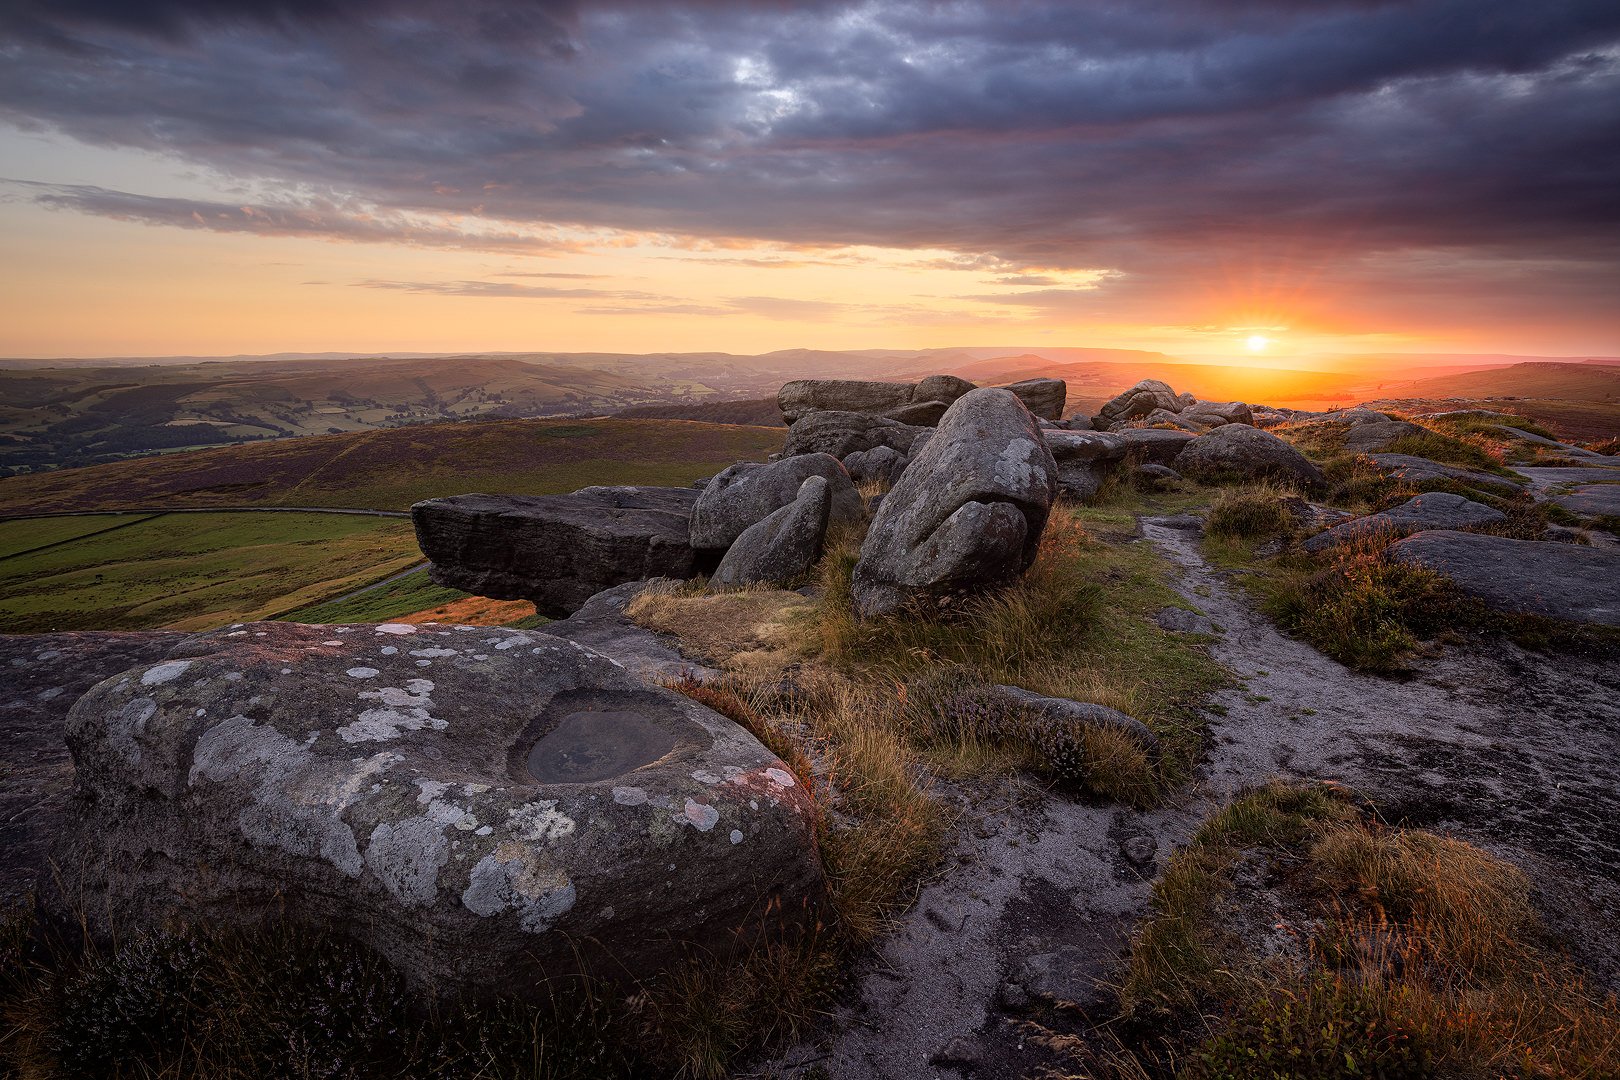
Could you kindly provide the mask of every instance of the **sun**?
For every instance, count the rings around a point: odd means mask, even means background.
[[[1246,346],[1252,352],[1260,352],[1264,350],[1270,342],[1270,339],[1261,335],[1252,335],[1246,339]]]

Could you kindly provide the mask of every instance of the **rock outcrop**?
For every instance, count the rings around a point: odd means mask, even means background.
[[[1108,469],[1124,459],[1129,444],[1122,433],[1043,431],[1044,437],[1057,465],[1059,491],[1077,501],[1085,501],[1096,494]]]
[[[693,947],[725,953],[748,943],[768,911],[809,918],[822,886],[812,833],[813,805],[786,766],[737,725],[673,691],[644,682],[601,655],[549,635],[476,627],[377,625],[326,627],[260,622],[187,638],[160,661],[103,681],[74,705],[65,732],[77,770],[78,842],[61,856],[102,892],[86,909],[126,933],[179,918],[243,924],[279,916],[364,937],[417,985],[441,993],[543,995],[542,976],[572,970],[582,958],[600,975],[645,977]]]
[[[920,434],[932,431],[930,427],[904,424],[881,416],[851,411],[818,411],[806,415],[790,426],[782,453],[783,458],[807,454],[824,453],[840,459],[857,452],[867,451],[879,446],[887,446],[910,457],[913,442]]]
[[[1172,467],[1184,475],[1210,477],[1232,472],[1246,480],[1270,478],[1314,486],[1326,483],[1322,471],[1285,441],[1270,433],[1247,425],[1229,424],[1217,428],[1188,442],[1175,458]]]
[[[981,388],[958,400],[878,509],[854,572],[853,593],[863,618],[895,611],[916,598],[936,598],[959,592],[978,591],[1016,576],[1032,563],[1057,489],[1057,467],[1037,422],[1015,395],[1005,389]]]
[[[790,425],[816,412],[854,412],[894,418],[908,424],[933,424],[948,406],[973,388],[973,384],[954,376],[935,375],[914,383],[811,379],[787,382],[778,391],[778,405]]]
[[[832,523],[855,524],[863,515],[862,501],[845,467],[837,458],[821,453],[791,456],[769,464],[740,462],[728,467],[709,481],[691,512],[688,540],[694,549],[725,551],[750,527],[799,498],[804,481],[815,475],[827,480]]]
[[[1125,439],[1127,447],[1127,456],[1140,462],[1169,465],[1177,459],[1183,449],[1192,443],[1197,436],[1187,431],[1154,428],[1133,428],[1115,433]]]
[[[535,496],[471,494],[426,500],[411,507],[419,546],[432,564],[430,575],[435,583],[499,600],[533,600],[539,612],[555,619],[570,614],[595,593],[623,582],[655,577],[689,578],[713,566],[691,548],[688,537],[690,516],[701,492],[690,488],[634,487],[588,487],[567,495]]]
[[[1424,530],[1454,530],[1480,527],[1507,521],[1507,514],[1454,493],[1432,492],[1419,495],[1396,507],[1349,521],[1308,538],[1300,545],[1303,550],[1314,552],[1355,541],[1382,538],[1391,540]]]
[[[1449,577],[1463,594],[1476,598],[1493,610],[1578,622],[1620,627],[1620,552],[1564,543],[1510,539],[1496,536],[1444,531],[1423,531],[1399,541],[1387,549],[1385,557],[1397,563],[1426,567]]]
[[[1206,427],[1213,427],[1228,424],[1240,424],[1253,425],[1253,415],[1249,406],[1242,402],[1207,402],[1194,400],[1180,411],[1179,417],[1181,421]]]
[[[729,548],[711,580],[717,586],[731,588],[766,582],[785,582],[806,572],[820,556],[832,505],[831,486],[824,476],[814,475],[804,480],[794,501],[776,510],[744,531]]]

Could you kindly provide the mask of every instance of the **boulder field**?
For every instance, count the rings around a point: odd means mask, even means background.
[[[540,993],[539,976],[587,966],[610,977],[649,975],[695,948],[720,953],[749,945],[767,918],[815,919],[822,879],[813,839],[814,805],[789,769],[741,727],[681,695],[637,678],[612,659],[559,637],[507,629],[391,624],[330,627],[260,622],[181,638],[159,659],[110,675],[73,704],[64,733],[75,767],[72,828],[55,855],[95,899],[84,907],[120,933],[192,918],[246,925],[282,915],[364,937],[421,988],[479,996]]]

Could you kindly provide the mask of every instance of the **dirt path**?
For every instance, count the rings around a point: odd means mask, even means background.
[[[1370,795],[1389,817],[1456,832],[1531,868],[1548,918],[1611,985],[1620,967],[1620,831],[1620,671],[1598,659],[1531,654],[1503,641],[1482,649],[1453,649],[1404,683],[1356,673],[1278,631],[1231,578],[1202,561],[1199,532],[1183,519],[1144,519],[1142,535],[1179,569],[1178,592],[1223,630],[1212,654],[1238,678],[1239,686],[1214,695],[1210,747],[1200,778],[1168,807],[1145,814],[1115,804],[1081,805],[1014,781],[994,791],[956,792],[966,823],[947,865],[858,972],[855,988],[837,1011],[837,1034],[803,1045],[745,1075],[800,1076],[817,1067],[836,1080],[924,1077],[1012,1080],[1036,1063],[1017,1018],[1003,1006],[1008,984],[1057,991],[1081,1003],[1095,994],[1132,925],[1146,913],[1150,882],[1165,857],[1213,804],[1242,786],[1275,777],[1334,780]]]

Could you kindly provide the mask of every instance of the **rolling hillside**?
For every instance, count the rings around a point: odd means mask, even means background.
[[[1601,402],[1620,402],[1620,367],[1598,364],[1530,362],[1497,369],[1479,371],[1416,381],[1409,391],[1403,387],[1401,392],[1413,396],[1436,397],[1505,397],[1544,398]]]
[[[0,479],[0,516],[137,507],[158,508],[255,506],[352,507],[403,511],[419,499],[475,491],[527,494],[559,493],[592,484],[686,485],[741,459],[761,460],[781,448],[786,430],[660,420],[544,421],[540,420],[479,420],[260,442]]]

